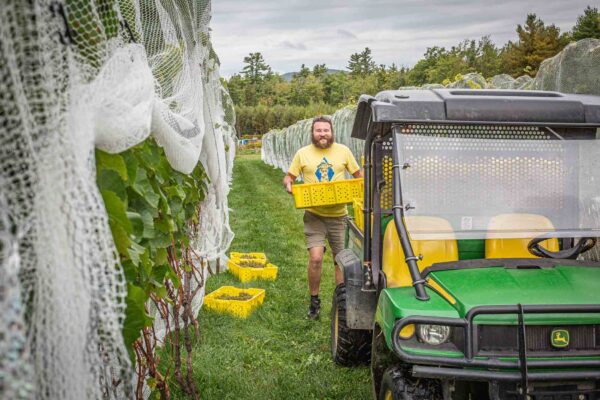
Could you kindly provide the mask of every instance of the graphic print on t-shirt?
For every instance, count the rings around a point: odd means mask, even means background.
[[[325,157],[323,157],[322,161],[318,164],[316,170],[315,174],[319,182],[330,182],[334,175],[333,165],[329,163]]]

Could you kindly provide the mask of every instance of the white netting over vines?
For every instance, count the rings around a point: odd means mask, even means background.
[[[95,2],[87,0],[31,1],[10,0],[3,2],[0,17],[0,263],[0,398],[95,399],[104,397],[127,398],[132,396],[132,370],[121,332],[124,315],[126,288],[103,203],[95,182],[94,148],[118,153],[152,136],[164,149],[172,168],[188,174],[200,160],[209,176],[208,193],[201,209],[201,236],[194,242],[198,255],[209,260],[221,257],[233,237],[228,224],[227,199],[233,159],[233,115],[230,100],[218,81],[218,61],[209,42],[210,0],[110,0]]]
[[[280,169],[286,173],[294,155],[298,149],[311,143],[311,131],[312,119],[298,121],[298,122],[286,128],[272,130],[265,134],[262,138],[261,158],[267,164]],[[350,137],[356,111],[356,107],[346,107],[336,111],[332,117],[335,141],[348,146],[357,160],[360,160],[364,143],[364,141],[356,139]]]
[[[458,80],[449,84],[448,88],[471,88],[475,89],[492,88],[525,90],[529,89],[558,91],[568,93],[591,94],[600,95],[600,39],[584,39],[569,45],[557,55],[544,61],[541,65],[536,77],[523,76],[515,79],[505,74],[495,76],[487,81],[484,77],[476,73],[471,73],[460,76]],[[291,126],[283,129],[274,129],[265,134],[262,139],[262,160],[268,164],[286,171],[290,164],[294,154],[300,148],[310,143],[310,120],[302,120]],[[353,108],[348,107],[337,111],[333,117],[335,136],[336,141],[347,145],[357,158],[362,155],[363,141],[357,140],[350,137],[355,112]],[[424,85],[422,89],[444,88],[441,84]],[[418,89],[413,86],[400,89]]]

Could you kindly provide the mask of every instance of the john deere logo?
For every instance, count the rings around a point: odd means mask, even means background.
[[[569,336],[569,332],[565,329],[554,329],[553,331],[552,329],[551,340],[552,346],[556,348],[563,348],[568,346],[570,340]]]

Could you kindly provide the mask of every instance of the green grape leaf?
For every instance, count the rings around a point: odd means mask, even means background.
[[[100,150],[96,150],[96,164],[98,170],[103,169],[115,171],[120,177],[124,181],[128,181],[128,172],[127,167],[125,161],[121,155],[117,154],[111,154],[104,152]]]
[[[167,263],[168,259],[168,255],[166,249],[162,248],[158,248],[156,251],[155,260],[154,259],[155,265],[160,266]]]
[[[147,251],[146,248],[134,242],[131,242],[129,247],[127,251],[128,251],[129,256],[130,260],[135,264],[133,265],[139,266],[141,261],[141,256]]]
[[[113,219],[109,218],[109,224],[112,232],[113,240],[118,251],[121,256],[129,258],[129,254],[128,250],[131,243],[131,241],[128,234],[123,227],[123,226]]]
[[[160,197],[159,196],[152,187],[148,178],[148,176],[145,170],[140,168],[137,173],[136,180],[132,187],[135,192],[139,195],[149,204],[154,208],[158,208],[159,202]]]
[[[123,202],[127,200],[126,184],[118,173],[113,170],[105,169],[99,169],[97,173],[97,183],[100,190],[105,190],[114,192]]]
[[[118,197],[115,192],[107,190],[102,190],[101,194],[105,204],[106,209],[109,219],[122,226],[122,227],[128,234],[132,233],[132,227],[126,213],[126,205],[124,201]]]
[[[144,238],[151,239],[155,237],[155,233],[154,218],[152,213],[147,210],[142,210],[140,213],[143,224],[143,232],[142,237]]]
[[[128,285],[128,291],[126,299],[126,304],[125,319],[123,327],[123,337],[131,358],[134,360],[132,347],[134,342],[141,336],[141,331],[144,327],[151,326],[153,320],[146,312],[145,307],[145,303],[148,297],[144,290],[130,283]]]
[[[141,215],[139,213],[135,212],[127,211],[126,214],[131,224],[132,228],[132,234],[133,234],[135,238],[141,239],[143,237],[144,227],[144,222]]]

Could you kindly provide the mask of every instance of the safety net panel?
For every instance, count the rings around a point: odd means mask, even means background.
[[[34,0],[30,1],[10,0],[1,3],[0,25],[0,272],[0,398],[73,399],[132,398],[133,370],[122,334],[126,306],[127,284],[114,243],[104,203],[96,185],[95,149],[117,154],[151,137],[163,148],[171,168],[187,175],[201,162],[206,173],[206,197],[199,210],[200,232],[192,241],[198,257],[208,261],[220,258],[234,236],[229,228],[227,200],[235,146],[234,119],[231,102],[219,79],[219,65],[209,37],[210,0]],[[203,292],[199,291],[192,307],[197,313]],[[112,165],[114,171],[124,171],[130,165]],[[158,336],[162,327],[155,326]]]
[[[396,128],[395,137],[401,179],[402,203],[407,217],[435,217],[447,220],[449,224],[417,224],[413,218],[412,225],[420,227],[411,230],[411,223],[407,224],[412,239],[450,238],[465,239],[488,238],[531,238],[550,233],[557,237],[576,237],[597,236],[600,231],[600,219],[597,214],[600,201],[597,184],[600,177],[600,161],[597,156],[600,146],[594,130],[567,132],[541,127],[493,126],[444,126],[411,125]],[[436,230],[438,226],[445,226],[443,231]]]

